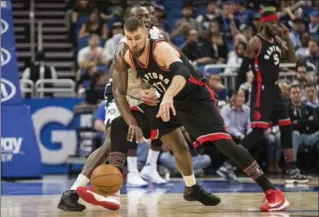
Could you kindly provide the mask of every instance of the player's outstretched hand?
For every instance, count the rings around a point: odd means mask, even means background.
[[[142,143],[143,141],[143,133],[141,129],[138,125],[134,124],[131,124],[129,127],[127,136],[127,140],[131,142],[135,141],[134,140],[134,138],[137,143]]]
[[[173,96],[166,94],[165,94],[160,105],[160,108],[158,114],[156,116],[157,118],[161,118],[164,122],[168,122],[170,119],[170,109],[175,117],[176,115],[176,111],[173,102]]]
[[[141,89],[139,93],[140,98],[143,102],[145,104],[152,106],[156,106],[159,102],[159,97],[157,93],[156,89],[152,88],[148,89]]]

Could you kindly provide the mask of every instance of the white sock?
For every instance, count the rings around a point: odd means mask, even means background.
[[[131,172],[138,172],[137,163],[137,157],[127,157],[127,161],[128,171]]]
[[[148,155],[146,163],[146,165],[149,165],[153,167],[156,167],[158,158],[160,153],[160,151],[156,151],[151,149],[149,149]]]
[[[82,174],[79,174],[76,180],[72,186],[70,190],[75,190],[80,186],[86,186],[90,181],[91,180]]]
[[[107,198],[111,198],[115,200],[119,203],[120,203],[120,189],[119,191],[114,194],[114,195],[106,197]]]
[[[194,171],[193,174],[189,176],[183,176],[184,181],[186,186],[189,187],[190,187],[196,184],[196,178],[195,180]]]

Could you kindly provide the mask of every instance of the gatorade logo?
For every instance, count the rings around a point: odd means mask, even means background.
[[[14,84],[8,80],[3,78],[1,78],[0,90],[1,102],[2,103],[9,100],[15,96],[16,92],[16,88]]]
[[[0,28],[2,29],[0,29],[1,35],[7,32],[9,28],[9,26],[7,22],[5,20],[1,19],[1,23],[0,24],[1,24]]]
[[[1,67],[5,65],[10,62],[11,58],[11,55],[9,51],[4,48],[1,48]]]

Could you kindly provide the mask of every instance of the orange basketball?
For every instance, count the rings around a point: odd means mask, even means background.
[[[105,164],[98,166],[93,172],[91,176],[91,181],[92,187],[95,192],[105,196],[111,195],[117,192],[121,188],[123,181],[122,175],[120,171],[114,166],[109,164]]]

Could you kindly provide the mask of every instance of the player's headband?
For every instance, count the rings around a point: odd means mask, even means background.
[[[261,21],[262,23],[270,21],[277,21],[278,23],[279,19],[279,18],[277,14],[275,13],[268,15],[261,18]]]

